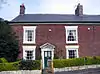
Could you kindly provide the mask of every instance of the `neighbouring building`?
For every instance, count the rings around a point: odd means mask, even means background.
[[[75,14],[25,14],[25,7],[23,3],[21,6],[20,4],[20,12],[18,16],[11,21],[10,20],[10,24],[17,36],[18,36],[19,40],[19,49],[21,53],[19,54],[19,58],[22,58],[26,60],[31,60],[42,59],[43,65],[44,68],[45,66],[45,62],[46,58],[52,59],[55,58],[75,58],[87,56],[100,56],[100,15],[87,15],[83,14],[83,6],[79,4],[77,6],[75,12]]]

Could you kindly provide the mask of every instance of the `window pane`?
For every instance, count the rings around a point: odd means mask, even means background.
[[[32,60],[33,56],[33,51],[24,51],[27,53],[26,58],[28,60]]]
[[[51,57],[51,51],[48,51],[48,57]]]
[[[67,42],[68,41],[76,41],[76,30],[67,30],[68,36]]]
[[[45,50],[44,55],[45,53],[45,57],[47,57],[47,52]]]
[[[27,41],[32,41],[33,39],[33,30],[26,30],[27,36]]]
[[[29,60],[29,57],[27,55],[26,59]]]
[[[76,50],[68,50],[69,54],[69,58],[76,58],[77,57],[76,52]]]

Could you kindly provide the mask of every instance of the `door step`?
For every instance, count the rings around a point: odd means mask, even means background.
[[[51,68],[48,67],[42,70],[42,74],[54,74]]]

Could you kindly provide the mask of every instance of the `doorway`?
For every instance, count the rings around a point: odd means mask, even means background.
[[[44,51],[44,67],[48,67],[48,60],[53,60],[51,59],[52,57],[52,51]]]
[[[41,58],[42,65],[43,70],[44,68],[48,67],[48,61],[53,61],[54,54],[54,50],[55,46],[49,43],[47,43],[43,44],[41,47],[40,45],[41,50],[41,54],[42,60]]]

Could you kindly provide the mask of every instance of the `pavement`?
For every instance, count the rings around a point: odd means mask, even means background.
[[[57,72],[54,74],[100,74],[100,68],[96,68],[94,69],[89,69],[81,70],[73,71],[69,71]]]

